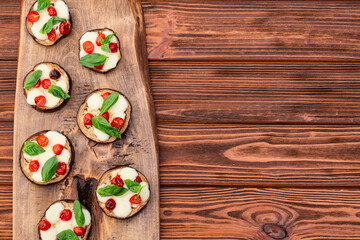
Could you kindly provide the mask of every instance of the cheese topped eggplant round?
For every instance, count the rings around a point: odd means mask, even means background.
[[[121,167],[118,167],[105,172],[99,181],[96,192],[98,203],[104,212],[109,216],[121,219],[123,219],[131,217],[143,209],[148,202],[150,197],[150,193],[149,184],[145,176],[133,168],[125,166]]]
[[[89,95],[79,109],[77,118],[78,126],[85,136],[94,141],[104,143],[109,143],[114,141],[118,138],[121,139],[121,135],[127,128],[130,118],[131,107],[129,102],[126,97],[116,90],[106,89],[101,89],[95,91]]]
[[[70,94],[71,81],[68,75],[65,70],[58,65],[53,63],[45,62],[46,63],[41,63],[35,66],[33,71],[32,71],[25,77],[24,82],[24,87],[26,99],[27,103],[33,107],[37,110],[42,111],[52,111],[60,109],[67,102],[70,97],[69,92]]]
[[[73,160],[74,153],[71,143],[67,137],[56,131],[43,131],[33,135],[27,139],[22,147],[20,155],[20,167],[25,176],[33,183],[41,185],[46,185],[58,182],[64,179],[69,174]]]
[[[54,45],[58,40],[65,36],[69,34],[71,30],[71,22],[69,9],[65,1],[61,0],[37,0],[32,6],[27,16],[26,21],[26,26],[28,31],[37,42],[43,45],[48,46]]]
[[[86,240],[88,236],[91,226],[91,215],[89,211],[78,201],[66,200],[61,200],[53,203],[49,206],[44,215],[41,219],[38,224],[39,235],[41,240],[67,240],[72,239]]]
[[[95,71],[104,73],[114,69],[117,65],[121,58],[120,49],[120,43],[118,38],[115,34],[113,30],[107,28],[101,29],[91,30],[85,33],[80,39],[79,54],[80,60],[80,64],[90,69]]]

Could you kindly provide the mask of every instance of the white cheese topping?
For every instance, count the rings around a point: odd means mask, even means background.
[[[33,88],[31,89],[30,89],[27,95],[27,103],[30,105],[36,105],[35,100],[36,97],[42,95],[44,95],[39,89]]]
[[[140,196],[142,200],[143,201],[147,201],[149,199],[150,195],[149,185],[145,182],[141,182],[140,184],[141,186],[145,186],[141,191]]]
[[[67,5],[66,5],[64,1],[57,1],[54,6],[57,12],[57,16],[61,18],[67,19],[68,20],[70,18],[69,9]]]
[[[100,109],[103,103],[103,97],[99,94],[95,93],[93,94],[88,98],[87,103],[88,107],[91,109],[97,110]]]
[[[126,217],[130,214],[132,210],[130,201],[126,199],[122,198],[115,198],[116,206],[114,210],[113,211],[116,216],[121,217]]]
[[[55,229],[51,227],[51,228],[45,231],[41,231],[40,229],[40,235],[42,240],[55,240],[56,238],[57,233]]]
[[[125,96],[119,95],[119,97],[116,103],[109,109],[109,113],[113,114],[112,115],[112,119],[116,118],[117,117],[122,117],[120,118],[125,119],[126,115],[125,116],[125,111],[126,111],[128,107],[128,103],[124,97]]]
[[[109,135],[102,131],[94,127],[94,133],[97,138],[101,141],[107,141],[110,137]]]
[[[108,70],[116,67],[116,65],[119,59],[118,53],[117,52],[113,53],[106,52],[101,49],[101,46],[97,46],[96,41],[96,40],[98,36],[98,32],[87,32],[81,37],[80,42],[80,58],[88,54],[84,51],[83,47],[83,43],[87,41],[88,41],[92,42],[94,46],[94,50],[93,53],[98,53],[107,56],[108,58],[105,63],[103,67],[103,70]],[[118,44],[118,49],[119,47],[119,43],[116,37],[114,35],[109,41],[114,42]],[[106,36],[107,36],[113,33],[113,32],[107,30],[102,33]]]
[[[136,170],[132,168],[126,167],[127,168],[122,168],[120,172],[120,176],[123,180],[125,179],[129,179],[133,181],[135,180],[135,179],[138,175],[138,174]]]
[[[66,92],[67,94],[68,90],[68,85],[66,81],[64,80],[60,80],[56,82],[56,85],[62,88],[64,92]]]
[[[64,210],[64,207],[62,203],[60,202],[58,202],[49,207],[49,208],[46,212],[45,217],[51,224],[55,224],[60,221],[60,220],[59,216],[61,211]]]
[[[63,162],[67,164],[69,163],[70,157],[70,152],[66,149],[64,148],[61,154],[57,156],[58,160],[58,161]]]
[[[52,69],[48,66],[50,65],[44,64],[40,64],[33,70],[40,70],[42,71],[42,75],[41,75],[40,79],[49,79],[49,74]]]
[[[45,95],[46,101],[46,102],[45,106],[48,107],[54,107],[59,103],[60,99],[61,98],[56,97],[52,94],[47,92]]]
[[[66,143],[66,137],[60,133],[56,131],[48,131],[45,135],[48,139],[49,137],[49,145],[54,146],[52,145],[60,144],[64,146]]]

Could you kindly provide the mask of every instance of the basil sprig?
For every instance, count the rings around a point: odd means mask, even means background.
[[[103,114],[109,110],[117,101],[119,97],[119,93],[118,92],[114,92],[108,96],[104,101],[101,107],[100,112],[102,114]]]
[[[37,10],[37,11],[41,11],[40,10],[48,8],[50,5],[50,0],[38,0],[37,3],[38,3]]]
[[[84,65],[82,66],[90,67],[99,66],[104,64],[108,57],[104,55],[96,53],[91,53],[93,54],[88,54],[80,58],[80,64]]]
[[[48,90],[48,92],[55,96],[56,97],[64,99],[70,98],[70,95],[64,92],[62,88],[58,86],[55,85],[51,85]]]
[[[128,190],[128,189],[121,187],[120,187],[116,185],[111,184],[104,187],[100,188],[96,190],[99,195],[103,197],[110,196],[120,196],[125,194]]]
[[[58,165],[58,160],[56,155],[46,161],[42,169],[41,176],[42,174],[42,181],[45,182],[49,181],[54,175],[56,173]]]
[[[46,22],[40,30],[40,33],[45,34],[50,33],[52,30],[54,25],[58,24],[58,23],[66,21],[65,19],[57,17],[58,16],[54,16],[50,18],[47,23]]]
[[[36,84],[42,75],[42,71],[41,70],[37,70],[33,72],[26,80],[24,84],[24,89],[31,89],[35,84],[36,86]]]
[[[23,152],[31,156],[35,156],[40,154],[44,152],[45,152],[45,148],[44,150],[42,147],[35,143],[30,141],[27,141],[24,143]]]
[[[131,192],[133,192],[137,194],[136,199],[137,200],[139,196],[142,189],[146,186],[147,186],[146,184],[142,186],[141,185],[141,184],[135,181],[131,181],[130,179],[126,179],[125,182],[126,185]]]
[[[85,222],[85,218],[83,212],[81,203],[77,200],[75,200],[73,205],[75,217],[76,222],[78,226],[83,226]]]
[[[110,42],[111,38],[115,35],[114,33],[109,35],[104,39],[100,37],[101,48],[103,51],[111,53],[111,51],[109,47]]]
[[[55,236],[60,240],[79,240],[79,238],[71,229],[67,229],[67,230],[62,231]]]
[[[92,122],[93,126],[99,130],[103,131],[104,132],[110,136],[114,136],[120,139],[121,139],[121,135],[118,129],[111,126],[109,122],[103,117],[99,116],[96,116],[92,118]]]

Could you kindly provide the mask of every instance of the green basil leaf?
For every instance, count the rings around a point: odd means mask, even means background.
[[[57,234],[56,237],[60,240],[79,240],[79,237],[70,229],[66,229],[68,230],[65,230]]]
[[[108,96],[104,101],[101,107],[100,112],[102,114],[103,114],[109,110],[117,101],[119,97],[119,93],[118,92],[114,92]]]
[[[50,5],[50,0],[38,0],[38,2],[37,11],[41,11],[40,10],[48,8]]]
[[[58,86],[55,85],[51,85],[48,90],[48,92],[55,96],[56,97],[64,99],[70,98],[70,95],[64,92],[62,88]]]
[[[135,181],[131,181],[130,179],[126,179],[125,182],[126,185],[130,191],[135,193],[139,193],[140,190],[141,192],[142,186],[140,185],[141,184]]]
[[[104,39],[100,38],[101,48],[103,51],[111,53],[111,51],[109,47],[110,42],[111,38],[115,35],[114,33],[109,35]]]
[[[104,187],[97,189],[97,193],[101,196],[103,197],[108,196],[120,196],[125,194],[128,190],[128,189],[121,187],[120,187],[116,185],[111,184]]]
[[[111,51],[109,47],[109,43],[104,43],[106,44],[102,44],[101,47],[101,48],[103,51],[111,53]]]
[[[40,30],[40,33],[45,34],[50,33],[53,28],[53,26],[61,22],[67,21],[65,19],[57,17],[58,16],[53,16],[53,17],[49,19],[47,23],[46,22]]]
[[[87,67],[92,67],[102,65],[104,64],[108,57],[104,55],[96,53],[91,53],[93,54],[88,54],[80,58],[80,64]]]
[[[42,75],[42,71],[41,70],[37,70],[33,72],[26,80],[24,84],[24,89],[31,89],[38,81]]]
[[[40,154],[46,151],[42,148],[42,147],[35,143],[30,141],[27,141],[24,143],[23,152],[31,156],[35,156]]]
[[[104,132],[110,136],[114,136],[120,139],[121,139],[121,135],[118,129],[113,127],[111,127],[110,123],[104,118],[100,116],[96,116],[92,118],[92,122],[93,126],[99,130],[100,130]]]
[[[81,203],[77,200],[75,200],[73,205],[75,217],[76,222],[78,226],[83,226],[85,222],[85,218],[83,212]]]
[[[42,173],[41,171],[42,177],[42,181],[45,182],[49,181],[54,175],[56,173],[58,165],[58,160],[56,155],[46,161],[42,169]]]

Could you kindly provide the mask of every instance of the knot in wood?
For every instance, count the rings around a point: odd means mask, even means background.
[[[270,237],[274,239],[283,239],[287,237],[287,232],[282,226],[275,224],[270,223],[268,224],[264,224],[263,227],[263,231]]]

